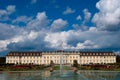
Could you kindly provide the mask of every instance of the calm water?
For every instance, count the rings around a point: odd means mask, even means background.
[[[71,71],[65,71],[61,74],[60,75],[59,71],[55,71],[51,73],[48,71],[35,71],[31,72],[0,72],[0,80],[120,80],[120,72],[116,72],[106,71],[108,72],[102,71],[80,71],[76,73],[74,73]]]

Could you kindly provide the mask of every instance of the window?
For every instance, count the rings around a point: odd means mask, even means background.
[[[98,53],[95,54],[98,55]]]

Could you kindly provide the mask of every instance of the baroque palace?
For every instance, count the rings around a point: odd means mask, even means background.
[[[76,60],[77,60],[78,64],[82,65],[87,64],[103,64],[116,63],[116,55],[112,52],[89,52],[73,51],[47,51],[45,52],[9,52],[6,56],[6,63],[13,64],[33,64],[40,65],[44,64],[46,65],[50,64],[51,60],[55,63],[53,64],[61,64],[59,63],[66,64],[73,64],[73,61]]]

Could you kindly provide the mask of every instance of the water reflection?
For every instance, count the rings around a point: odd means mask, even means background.
[[[74,73],[71,71],[66,71],[62,74],[59,73],[59,71],[56,71],[51,73],[48,71],[33,71],[29,72],[0,72],[0,80],[120,80],[120,72],[114,72],[106,71],[108,72],[103,71],[105,72],[99,71],[79,71],[78,73]]]
[[[47,71],[34,71],[30,72],[26,71],[28,72],[25,71],[23,72],[1,72],[0,75],[0,80],[43,80],[43,78],[47,77],[51,74]]]
[[[108,72],[102,71],[86,71],[82,72],[79,72],[89,80],[119,80],[120,78],[120,72],[114,72],[106,71]]]

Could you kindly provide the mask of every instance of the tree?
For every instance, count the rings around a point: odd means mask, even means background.
[[[78,68],[78,64],[77,60],[74,60],[73,63],[73,67],[74,67]]]
[[[116,62],[119,63],[120,63],[120,55],[117,55],[116,58]]]
[[[78,71],[78,64],[77,60],[74,60],[73,63],[73,69],[75,73]]]
[[[53,67],[54,65],[54,63],[52,59],[50,62],[50,67]]]
[[[52,59],[50,62],[50,72],[53,72],[54,70],[54,63]]]

